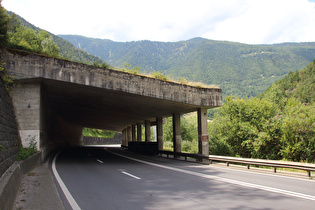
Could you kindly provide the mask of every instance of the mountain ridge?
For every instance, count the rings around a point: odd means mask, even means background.
[[[236,42],[211,40],[199,37],[193,38],[185,41],[171,42],[163,42],[144,40],[140,41],[122,42],[117,42],[107,39],[98,39],[75,35],[58,35],[66,40],[70,41],[73,45],[101,58],[106,62],[113,66],[121,67],[124,63],[128,63],[132,66],[139,66],[143,72],[148,73],[155,71],[161,71],[165,74],[175,79],[179,79],[183,77],[189,80],[200,81],[209,84],[215,84],[222,88],[225,96],[232,94],[239,97],[256,96],[265,90],[276,81],[282,78],[290,72],[304,69],[315,57],[315,42],[291,43],[283,43],[267,45],[254,45],[244,44]]]

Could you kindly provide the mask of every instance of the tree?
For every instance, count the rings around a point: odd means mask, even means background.
[[[6,11],[2,6],[2,0],[0,0],[0,48],[1,48],[5,47],[8,43],[8,31],[7,33],[8,27],[8,19]]]
[[[285,109],[286,115],[283,120],[282,126],[282,130],[283,134],[281,139],[282,147],[281,153],[285,159],[296,161],[300,161],[315,162],[315,104],[313,104],[306,106],[296,99],[292,98],[288,101],[288,104]]]
[[[10,43],[14,45],[22,46],[23,47],[39,53],[43,53],[52,56],[59,56],[59,48],[54,42],[52,38],[48,32],[44,31],[39,31],[38,34],[33,30],[24,26],[20,25],[17,21],[17,26],[13,24],[12,25],[12,31],[10,34]]]
[[[219,114],[215,117],[214,122],[210,127],[209,131],[210,143],[210,151],[212,151],[216,148],[219,150],[214,152],[246,157],[265,158],[276,159],[280,158],[277,155],[279,151],[275,151],[276,149],[280,150],[280,139],[277,132],[279,130],[273,128],[275,120],[270,120],[276,115],[276,110],[272,103],[266,100],[256,98],[248,99],[235,99],[230,96],[226,100],[224,104],[221,108]],[[215,148],[212,148],[211,141],[216,144]]]

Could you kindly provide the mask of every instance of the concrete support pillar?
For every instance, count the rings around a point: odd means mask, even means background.
[[[127,145],[125,146],[128,146],[128,142],[131,142],[132,139],[131,126],[128,126],[126,130],[126,139],[127,137],[126,142]]]
[[[174,115],[173,113],[173,144],[174,152],[181,152],[181,138],[180,121],[180,115],[179,113],[175,113]]]
[[[150,142],[151,140],[151,133],[150,128],[151,130],[150,121],[151,120],[145,120],[145,142]]]
[[[207,122],[207,109],[205,108],[199,108],[198,111],[198,144],[199,152],[197,153],[208,156],[209,154],[209,140]]]
[[[126,146],[126,129],[123,129],[122,132],[122,145],[125,146]]]
[[[141,123],[137,123],[137,141],[140,142],[142,141],[142,124]]]
[[[12,98],[13,103],[18,124],[20,137],[22,142],[23,147],[29,147],[31,142],[31,141],[36,142],[37,149],[39,150],[41,146],[40,136],[41,130],[40,120],[41,118],[41,92],[42,92],[40,84],[23,84],[23,88],[17,88],[13,89]]]
[[[133,124],[131,128],[132,130],[131,129],[132,135],[132,142],[135,142],[136,140],[136,126]]]
[[[156,128],[157,138],[158,150],[163,150],[163,118],[161,117],[157,117],[156,119],[157,123]]]

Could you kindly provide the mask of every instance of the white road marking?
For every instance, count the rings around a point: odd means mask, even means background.
[[[124,171],[122,171],[120,172],[131,177],[135,179],[140,180],[141,178],[131,174]]]
[[[103,164],[103,161],[102,161],[98,159],[95,160],[98,161],[98,162]]]
[[[62,180],[59,175],[56,168],[56,159],[60,152],[54,157],[52,164],[52,170],[57,181],[60,187],[69,203],[73,210],[81,210],[81,209],[78,205],[75,200],[72,196],[71,194]]]
[[[141,160],[123,155],[107,150],[105,150],[113,154],[129,159],[135,161],[153,166],[162,168],[175,171],[192,175],[204,178],[216,180],[222,182],[248,187],[267,191],[286,195],[305,199],[315,201],[315,196],[299,193],[291,191],[274,188],[261,185],[248,183],[246,182],[223,178],[211,175],[209,175],[197,172],[190,171],[173,167],[167,166],[162,165]]]

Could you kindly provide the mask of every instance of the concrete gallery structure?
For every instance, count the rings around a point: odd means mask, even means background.
[[[181,152],[180,114],[198,111],[199,154],[209,155],[209,146],[207,126],[207,109],[222,106],[222,90],[218,88],[200,88],[128,73],[114,70],[100,68],[80,63],[14,50],[2,52],[1,59],[5,61],[5,68],[15,77],[15,81],[18,85],[12,93],[13,102],[18,124],[19,132],[24,146],[28,145],[31,141],[36,142],[39,150],[48,151],[54,148],[67,145],[73,146],[82,145],[82,128],[86,127],[118,131],[123,133],[123,145],[127,147],[129,142],[138,142],[142,140],[141,133],[142,125],[145,125],[145,143],[150,142],[150,127],[156,124],[157,142],[157,149],[163,150],[163,118],[173,116],[173,132],[174,152]]]

